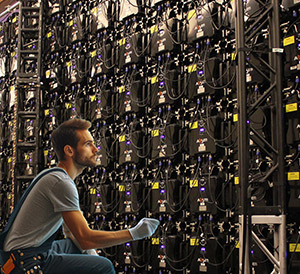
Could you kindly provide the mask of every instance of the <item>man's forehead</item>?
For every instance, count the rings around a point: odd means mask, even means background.
[[[93,141],[94,139],[91,134],[88,130],[78,130],[77,133],[79,138],[79,142],[84,143],[88,141]]]

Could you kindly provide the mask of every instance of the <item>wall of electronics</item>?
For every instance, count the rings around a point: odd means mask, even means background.
[[[229,1],[170,1],[146,0],[90,1],[48,0],[46,4],[44,34],[41,116],[41,125],[33,125],[29,119],[19,131],[27,131],[28,127],[39,126],[42,138],[42,152],[39,159],[41,169],[55,166],[57,162],[50,141],[52,131],[63,121],[73,117],[85,118],[92,122],[92,132],[99,150],[98,167],[86,169],[77,182],[83,211],[92,228],[107,230],[128,228],[134,225],[143,217],[153,217],[162,221],[158,231],[150,239],[99,250],[100,254],[112,260],[118,273],[238,273],[238,231],[239,197],[237,135],[237,96],[235,76],[236,62],[234,12]],[[299,242],[300,224],[299,212],[300,202],[300,138],[299,107],[300,33],[299,6],[291,0],[282,2],[282,43],[284,50],[284,88],[282,94],[284,100],[286,135],[286,168],[288,187],[288,255],[289,273],[298,273],[300,266]],[[0,198],[0,230],[9,214],[12,143],[11,137],[14,102],[14,86],[16,65],[17,15],[12,14],[1,24],[0,39]],[[250,161],[250,175],[254,178],[262,176],[267,170],[269,162],[267,154],[251,141],[249,153]],[[249,105],[264,91],[264,78],[253,67],[247,66],[247,88]],[[254,205],[270,204],[272,184],[270,180],[251,188]],[[268,131],[269,108],[260,107],[248,122],[264,136]],[[256,272],[271,273],[273,267],[258,247],[253,245],[252,256],[252,267]],[[256,225],[258,233],[271,251],[275,250],[271,225]],[[252,0],[245,4],[246,24],[260,15],[261,2]],[[261,45],[261,51],[256,52],[258,60],[268,53],[265,37],[269,34],[266,30],[251,40],[255,46]],[[34,106],[29,97],[25,107],[29,112]]]

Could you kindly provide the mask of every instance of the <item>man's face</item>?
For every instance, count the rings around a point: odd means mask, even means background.
[[[88,130],[78,130],[76,131],[78,138],[79,136],[79,141],[75,150],[75,154],[73,160],[76,165],[80,168],[89,167],[95,167],[97,164],[97,153],[98,149],[97,148],[94,144],[94,140],[91,134]]]

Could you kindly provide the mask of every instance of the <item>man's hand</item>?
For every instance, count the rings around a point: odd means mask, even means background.
[[[156,230],[160,222],[158,220],[151,218],[144,218],[139,221],[139,223],[134,227],[129,229],[129,231],[131,235],[133,240],[137,240],[145,238],[151,236]]]

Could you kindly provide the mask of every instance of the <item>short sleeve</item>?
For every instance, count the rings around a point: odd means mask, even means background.
[[[48,196],[53,206],[55,212],[71,211],[80,210],[78,192],[75,183],[71,181],[71,180],[67,178],[65,178],[58,180],[52,187]]]

